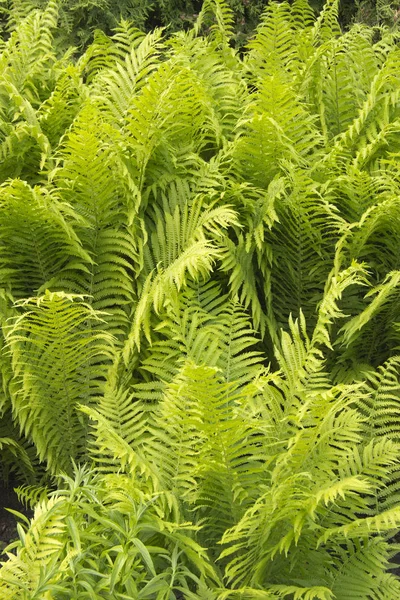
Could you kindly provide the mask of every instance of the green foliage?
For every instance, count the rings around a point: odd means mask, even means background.
[[[200,20],[205,27],[212,27],[212,13],[222,15],[225,9],[230,15],[230,29],[235,45],[242,47],[252,34],[265,10],[274,0],[227,0],[223,3],[218,0],[203,2],[199,0],[58,0],[60,8],[60,30],[58,34],[57,44],[62,47],[73,45],[82,48],[89,44],[98,30],[110,33],[122,18],[133,22],[135,26],[145,31],[150,31],[156,27],[167,27],[169,31],[188,30],[195,23],[198,16],[204,11],[206,18]],[[383,25],[396,28],[398,20],[399,0],[341,0],[338,15],[341,26],[347,29],[355,22],[365,23],[370,26]],[[37,9],[44,10],[48,0],[0,0],[0,31],[4,30],[8,34],[32,11]],[[307,13],[313,17],[322,10],[325,4],[324,0],[297,0],[297,15]]]
[[[190,593],[189,588],[193,583],[205,594],[204,575],[214,581],[216,577],[203,550],[193,539],[194,526],[179,520],[179,514],[173,514],[174,521],[170,521],[172,511],[163,497],[156,494],[150,499],[144,497],[135,487],[135,482],[130,473],[99,477],[91,475],[83,469],[76,469],[73,477],[64,476],[60,482],[60,490],[47,495],[37,503],[29,531],[24,536],[24,545],[18,548],[16,554],[10,553],[9,561],[3,567],[0,589],[3,599],[45,597],[54,592],[59,599],[84,598],[122,598],[138,596],[166,598],[177,592]]]
[[[11,399],[13,412],[26,436],[32,438],[41,460],[47,459],[49,470],[69,469],[71,459],[75,460],[84,454],[87,428],[77,409],[78,404],[90,405],[92,396],[97,396],[101,388],[100,382],[107,355],[111,355],[112,341],[103,331],[97,333],[92,326],[100,320],[98,315],[78,298],[61,292],[53,293],[46,292],[42,297],[21,301],[16,305],[23,307],[24,312],[13,321],[6,332],[6,341],[10,349],[14,379],[10,386]]]
[[[0,475],[20,478],[20,498],[34,508],[34,516],[19,523],[19,539],[10,545],[0,568],[0,597],[5,600],[96,599],[215,600],[238,596],[249,599],[398,600],[400,583],[392,569],[400,523],[400,348],[399,93],[400,54],[394,29],[356,24],[342,34],[338,1],[328,0],[318,18],[308,0],[269,3],[244,53],[234,50],[238,14],[257,13],[260,7],[215,0],[193,5],[159,3],[161,19],[173,21],[168,36],[160,28],[145,34],[137,26],[145,23],[156,3],[132,3],[137,21],[121,20],[112,33],[116,12],[129,17],[128,5],[105,2],[50,2],[39,6],[24,1],[7,3],[8,29],[0,48]],[[66,45],[72,24],[90,23],[100,9],[107,23],[78,59]],[[171,34],[182,11],[194,25]]]
[[[60,20],[62,28],[59,35],[59,41],[62,45],[71,44],[78,46],[85,46],[91,41],[94,31],[100,29],[108,33],[116,26],[121,19],[128,19],[141,29],[150,30],[158,26],[168,27],[170,31],[190,28],[202,10],[202,0],[59,0],[60,8]],[[255,26],[267,3],[267,0],[254,0],[250,3],[246,0],[231,0],[227,3],[223,3],[218,0],[208,1],[204,3],[203,11],[222,15],[225,10],[231,12],[233,17],[231,23],[233,33],[238,44],[243,44]],[[34,9],[43,9],[47,4],[46,0],[2,0],[0,10],[3,14],[6,31],[12,29]],[[211,26],[212,19],[208,13],[204,21],[205,27]]]

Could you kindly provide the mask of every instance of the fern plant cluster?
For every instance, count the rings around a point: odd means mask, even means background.
[[[143,30],[149,31],[160,26],[166,27],[169,32],[192,27],[203,5],[201,0],[60,0],[57,41],[59,48],[74,45],[82,49],[92,42],[94,32],[98,29],[110,34],[122,19],[127,19]],[[397,25],[399,2],[388,0],[341,0],[339,20],[343,27],[348,28],[354,21],[368,24],[372,26],[382,22],[390,26]],[[231,33],[231,44],[242,48],[254,30],[270,0],[227,0],[227,5],[233,12],[233,29]],[[48,0],[0,0],[0,28],[7,36],[19,21],[23,20],[31,11],[45,8]],[[310,0],[310,4],[316,14],[323,8],[324,0]]]
[[[400,264],[400,112],[400,52],[395,31],[358,24],[342,34],[337,0],[328,0],[318,18],[307,0],[269,4],[245,53],[233,50],[234,15],[225,0],[205,0],[192,28],[168,36],[158,28],[146,34],[124,19],[110,36],[101,33],[79,58],[60,44],[60,3],[52,0],[43,9],[15,15],[11,35],[1,42],[0,115],[0,421],[1,477],[18,477],[20,498],[34,509],[33,520],[20,519],[19,538],[7,548],[0,570],[1,600],[188,599],[399,600],[400,582],[394,571],[400,520]]]
[[[121,18],[130,20],[139,28],[148,31],[161,26],[166,27],[170,32],[191,27],[199,14],[202,4],[202,0],[62,0],[60,4],[59,19],[58,44],[64,46],[73,44],[81,48],[86,46],[92,41],[94,32],[97,28],[109,34],[118,24]],[[234,31],[232,38],[236,45],[242,45],[255,27],[269,0],[228,0],[228,5],[234,14]],[[3,29],[7,34],[15,25],[15,21],[23,19],[33,10],[46,8],[47,0],[1,0],[0,5],[0,14],[3,18]],[[321,1],[317,0],[318,5],[315,9],[321,8]]]

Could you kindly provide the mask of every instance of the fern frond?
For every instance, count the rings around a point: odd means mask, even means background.
[[[243,71],[243,66],[238,57],[233,53],[227,53],[226,47],[221,48],[206,38],[191,38],[188,34],[187,38],[180,35],[170,39],[169,44],[173,50],[172,60],[184,68],[189,68],[195,72],[210,99],[218,118],[224,140],[234,141],[236,126],[242,116],[243,108],[247,102],[247,87]]]
[[[399,357],[395,356],[379,367],[376,373],[370,375],[366,395],[362,406],[367,418],[367,435],[371,438],[377,436],[385,436],[397,442],[400,442],[399,403],[400,384],[399,379]]]
[[[268,255],[261,257],[264,264],[264,273],[269,273],[269,279],[264,275],[266,282],[270,287],[265,286],[266,303],[270,310],[270,319],[277,322],[280,326],[285,326],[290,314],[297,317],[300,309],[304,312],[308,325],[314,324],[316,307],[323,295],[323,288],[315,282],[325,282],[334,258],[334,240],[338,238],[341,232],[341,221],[337,216],[334,209],[325,196],[326,190],[318,186],[303,170],[290,167],[284,182],[285,191],[277,196],[275,206],[277,220],[267,238],[270,245],[269,253],[271,257],[268,261]],[[268,298],[269,293],[273,298]]]
[[[210,26],[210,30],[217,41],[227,44],[233,36],[234,15],[232,10],[226,0],[204,0],[200,11],[194,26],[194,32],[198,35],[204,23],[207,23],[210,17],[215,19],[216,23]]]
[[[136,309],[132,330],[124,351],[126,361],[133,344],[140,346],[140,331],[142,327],[148,341],[151,342],[150,329],[150,317],[152,307],[158,314],[168,297],[174,297],[185,284],[188,276],[196,280],[206,280],[216,260],[220,255],[218,240],[222,235],[222,231],[230,225],[236,224],[236,213],[228,206],[206,206],[202,196],[197,196],[191,205],[175,206],[174,210],[167,206],[163,216],[155,207],[154,214],[154,222],[150,224],[152,230],[149,237],[150,243],[144,249],[144,260],[148,271],[152,269],[142,285],[141,296]]]
[[[146,83],[152,72],[156,70],[160,63],[160,55],[162,30],[156,30],[144,37],[138,33],[129,47],[123,47],[126,53],[121,52],[121,35],[111,38],[115,45],[116,52],[121,53],[121,57],[116,58],[115,63],[108,69],[102,69],[91,86],[91,95],[103,110],[107,112],[114,123],[119,123],[125,118],[134,97]]]
[[[339,0],[326,0],[322,10],[317,18],[313,27],[312,36],[314,45],[319,45],[340,35],[341,31],[339,23]]]
[[[194,152],[199,154],[210,149],[213,153],[220,143],[221,133],[221,126],[210,102],[209,96],[200,79],[191,69],[184,69],[170,61],[162,64],[151,76],[139,94],[133,98],[126,124],[127,142],[131,157],[137,169],[138,189],[142,191],[145,184],[150,185],[159,179],[158,166],[160,161],[174,165],[180,152],[184,151],[186,155]]]
[[[210,272],[215,261],[219,254],[217,247],[207,240],[199,240],[190,245],[165,269],[159,268],[154,276],[152,272],[146,280],[135,313],[133,326],[124,349],[125,360],[127,360],[134,344],[140,349],[140,333],[142,328],[149,343],[151,343],[150,320],[152,307],[158,313],[166,300],[177,293],[185,283],[188,274],[195,279],[206,279]]]
[[[66,526],[65,517],[65,509],[57,498],[43,501],[37,505],[29,530],[25,533],[19,525],[21,539],[17,553],[7,552],[8,561],[2,564],[0,570],[0,592],[4,600],[15,600],[28,595],[41,595],[46,592],[48,579],[55,576],[56,569],[55,565],[65,545]]]
[[[35,506],[46,501],[48,498],[50,490],[46,487],[37,485],[31,485],[29,486],[24,486],[16,488],[15,489],[19,502],[28,508],[34,510]]]
[[[358,338],[363,327],[381,310],[383,306],[394,293],[396,293],[398,285],[400,284],[400,272],[394,271],[387,276],[382,284],[374,288],[367,293],[366,297],[375,296],[367,308],[358,315],[346,323],[341,329],[337,342],[348,346],[353,343]]]
[[[18,306],[26,311],[14,320],[6,334],[6,339],[11,351],[14,377],[11,388],[13,413],[25,435],[34,442],[40,459],[47,462],[50,470],[54,472],[60,469],[71,470],[71,459],[81,459],[85,454],[87,426],[77,410],[78,403],[90,404],[101,388],[101,366],[108,363],[112,341],[109,335],[102,331],[95,332],[91,327],[100,321],[100,317],[78,298],[62,293],[47,293],[43,296],[19,302]]]
[[[320,135],[315,126],[315,120],[279,72],[271,76],[267,75],[260,83],[259,89],[246,108],[245,117],[237,124],[242,134],[238,140],[234,152],[234,159],[240,166],[240,174],[254,185],[265,189],[275,176],[282,173],[281,164],[286,161],[296,165],[305,166],[308,158],[317,148],[321,140]]]
[[[298,65],[299,59],[295,42],[295,33],[291,25],[291,12],[289,3],[285,1],[280,3],[276,2],[270,2],[264,13],[260,24],[257,29],[255,37],[249,43],[250,52],[248,57],[246,63],[250,71],[255,74],[264,79],[264,76],[273,80],[278,73],[285,81],[298,69]]]
[[[87,92],[81,80],[79,70],[70,63],[59,77],[51,94],[41,105],[39,109],[39,122],[42,130],[48,139],[52,147],[56,147],[62,137],[73,122],[84,102],[87,95]]]
[[[128,326],[128,316],[134,293],[132,278],[134,265],[139,260],[134,235],[134,227],[129,227],[129,222],[136,210],[132,196],[131,182],[118,149],[118,139],[115,130],[103,120],[98,109],[89,103],[80,113],[61,150],[60,157],[62,164],[52,174],[52,179],[57,183],[61,198],[69,203],[84,220],[83,226],[76,229],[84,249],[90,255],[92,262],[86,273],[55,277],[51,282],[51,286],[56,289],[62,286],[67,291],[89,295],[94,308],[108,313],[105,317],[109,330],[115,335],[120,336],[125,333]]]
[[[55,276],[64,277],[66,273],[84,273],[92,262],[90,256],[83,248],[72,226],[78,224],[79,220],[70,208],[44,188],[32,188],[24,182],[15,180],[0,187],[0,244],[2,257],[0,261],[1,268],[0,283],[9,288],[15,298],[27,297],[46,285]]]
[[[219,315],[214,335],[217,334],[219,339],[219,350],[220,352],[217,364],[224,379],[228,383],[233,382],[237,385],[244,385],[250,383],[258,374],[263,363],[262,354],[255,349],[258,343],[257,334],[251,326],[247,314],[240,305],[229,303]]]
[[[204,539],[218,540],[226,528],[235,521],[241,503],[256,492],[253,487],[256,473],[262,469],[262,461],[257,443],[257,436],[251,437],[257,425],[245,418],[245,409],[241,410],[242,399],[235,389],[239,385],[221,378],[216,368],[196,366],[186,362],[174,379],[165,389],[164,396],[155,415],[152,431],[155,440],[149,442],[148,449],[165,478],[169,489],[195,506],[198,518],[205,521]]]
[[[347,541],[343,549],[338,548],[337,552],[343,556],[346,551],[347,558],[341,569],[334,570],[332,574],[333,583],[332,589],[336,597],[345,596],[353,599],[362,598],[366,595],[377,598],[384,597],[380,595],[385,589],[388,599],[394,599],[399,589],[398,582],[394,577],[388,574],[386,582],[380,573],[388,567],[388,553],[386,545],[384,541],[378,537],[370,539],[366,542],[356,542]]]
[[[318,109],[330,136],[335,136],[345,131],[351,125],[358,115],[359,111],[365,100],[374,79],[378,71],[378,67],[371,41],[371,33],[367,30],[355,27],[337,40],[332,40],[330,44],[325,50],[321,58],[320,75],[316,81],[319,88],[315,93],[321,100],[322,105]],[[360,77],[360,71],[355,68],[360,59],[365,66]]]
[[[20,442],[10,437],[0,437],[0,447],[2,459],[1,462],[1,476],[6,480],[10,472],[17,472],[19,477],[28,481],[34,480],[35,475],[33,465],[28,453]],[[4,416],[0,422],[0,436],[3,432],[4,426]]]
[[[310,4],[309,0],[294,0],[291,7],[291,12],[292,22],[298,30],[304,30],[312,27],[315,21],[315,12]]]
[[[161,316],[162,321],[156,326],[157,338],[141,357],[140,370],[147,383],[138,383],[133,387],[138,396],[150,402],[150,388],[154,385],[154,393],[162,397],[161,392],[165,385],[171,382],[181,368],[180,363],[183,357],[197,364],[206,364],[210,366],[217,366],[221,351],[220,347],[229,336],[230,332],[225,330],[220,316],[223,312],[227,303],[227,297],[221,293],[221,288],[211,280],[204,284],[194,282],[189,279],[186,288],[182,290],[176,302],[170,302],[165,306]]]
[[[96,469],[103,473],[106,472],[120,472],[120,470],[127,472],[132,479],[134,479],[142,491],[150,493],[158,493],[162,488],[162,476],[158,471],[157,467],[148,460],[142,450],[142,441],[140,438],[129,444],[127,440],[122,437],[123,431],[116,429],[113,423],[96,410],[86,407],[81,407],[82,412],[88,415],[91,420],[95,422],[92,431],[94,435],[94,439],[91,444],[91,453],[92,457],[95,461]],[[118,469],[115,468],[115,461],[118,461],[119,465]]]

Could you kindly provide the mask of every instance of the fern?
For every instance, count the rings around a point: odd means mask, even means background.
[[[213,264],[219,255],[218,247],[212,240],[221,236],[221,229],[236,222],[235,213],[227,206],[205,208],[201,197],[197,197],[191,206],[186,205],[182,210],[177,204],[174,210],[166,205],[166,211],[162,217],[156,209],[150,237],[152,252],[147,244],[144,250],[144,261],[147,269],[152,268],[143,284],[140,301],[137,306],[132,331],[124,353],[128,353],[132,342],[139,346],[140,342],[140,329],[143,325],[146,336],[150,342],[150,310],[152,304],[157,314],[168,296],[173,296],[185,285],[187,274],[192,278],[205,279],[210,272]]]
[[[16,555],[10,552],[8,556],[9,560],[3,565],[0,587],[3,597],[8,600],[20,597],[27,598],[31,595],[45,593],[50,578],[56,574],[55,563],[54,559],[58,557],[63,548],[66,529],[64,513],[57,498],[49,501],[45,501],[37,505],[31,527],[26,535],[20,524],[19,526],[22,537],[20,553]],[[43,562],[49,562],[43,570]]]
[[[203,585],[201,579],[215,580],[216,576],[208,561],[204,550],[192,538],[193,527],[186,523],[176,524],[167,522],[156,496],[142,498],[135,488],[133,480],[122,475],[110,477],[103,481],[81,469],[76,469],[73,478],[63,477],[60,490],[38,504],[32,524],[21,541],[16,543],[16,555],[9,552],[10,558],[1,568],[0,589],[3,597],[9,600],[41,594],[53,588],[62,599],[84,593],[113,593],[121,596],[140,592],[147,593],[154,589],[163,594],[170,594],[172,590],[184,590],[190,598],[191,588]],[[93,562],[98,558],[100,548],[102,557],[99,573],[93,570]],[[97,552],[91,546],[91,541],[96,540]],[[48,565],[43,569],[43,560],[49,560]]]
[[[279,74],[267,77],[261,84],[259,91],[253,102],[249,104],[245,118],[241,122],[243,136],[239,141],[235,150],[235,160],[241,163],[241,174],[253,184],[265,188],[280,171],[281,162],[289,161],[302,166],[306,165],[307,157],[318,144],[319,140],[319,135],[314,125],[314,118],[306,113],[305,109],[295,96],[293,92]]]
[[[233,34],[233,12],[225,2],[220,0],[206,0],[203,3],[202,8],[197,19],[194,30],[197,34],[206,19],[210,16],[215,18],[216,23],[211,26],[210,29],[217,41],[227,44],[232,36]]]
[[[52,176],[58,185],[62,199],[70,203],[83,221],[78,233],[84,249],[91,257],[91,267],[81,274],[75,273],[70,277],[56,277],[48,284],[57,289],[61,286],[73,293],[82,293],[92,296],[93,308],[109,312],[108,327],[113,334],[121,335],[127,329],[129,308],[134,292],[131,277],[131,273],[136,256],[136,247],[132,233],[128,228],[129,198],[129,183],[125,185],[122,178],[125,173],[123,162],[120,155],[113,145],[115,137],[114,130],[106,124],[102,124],[101,116],[96,108],[88,104],[78,117],[62,151],[64,159],[61,167],[56,169]],[[110,178],[108,170],[103,168],[107,157],[113,161],[117,170]],[[119,215],[124,217],[124,222],[120,223]],[[103,139],[99,135],[100,127],[103,132]]]
[[[399,529],[399,256],[398,34],[357,24],[342,35],[338,1],[328,0],[318,17],[307,0],[269,3],[252,38],[239,53],[237,15],[256,15],[262,3],[204,1],[196,21],[192,2],[115,3],[110,0],[51,2],[17,0],[8,4],[7,34],[1,44],[0,109],[0,416],[1,476],[16,476],[28,486],[18,491],[22,501],[36,509],[33,521],[25,520],[0,569],[1,598],[140,598],[210,600],[238,595],[247,598],[398,600],[400,579],[392,572]],[[153,17],[172,27],[141,32]],[[75,26],[80,51],[65,47]],[[186,31],[173,32],[181,13]],[[96,21],[101,28],[88,43]]]
[[[13,413],[25,435],[33,440],[41,460],[46,460],[49,468],[54,472],[60,469],[71,470],[71,459],[81,458],[85,452],[87,426],[77,411],[77,403],[90,404],[101,388],[101,365],[110,355],[111,339],[103,332],[94,333],[90,325],[99,321],[99,317],[89,306],[66,294],[47,292],[43,297],[20,302],[19,306],[24,309],[24,313],[15,319],[6,334],[12,357],[14,378],[11,388]]]
[[[93,82],[92,94],[108,113],[114,122],[123,119],[130,107],[134,95],[145,85],[148,78],[159,66],[159,52],[161,48],[161,29],[144,37],[139,31],[125,31],[121,28],[111,39],[113,43],[113,51],[115,57],[111,64],[109,69],[102,69]],[[92,70],[91,60],[85,69]]]
[[[37,292],[48,283],[51,278],[62,273],[81,273],[86,271],[91,262],[90,256],[84,251],[71,223],[78,220],[71,209],[45,190],[30,187],[21,181],[17,180],[1,188],[1,228],[2,268],[1,285],[9,289],[15,298],[27,297]]]

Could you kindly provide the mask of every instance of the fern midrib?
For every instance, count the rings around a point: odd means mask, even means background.
[[[335,109],[336,122],[337,130],[336,135],[339,135],[341,131],[342,123],[341,125],[340,110],[339,98],[338,77],[337,67],[336,52],[336,47],[334,47],[334,70],[335,78],[334,76],[335,84],[335,95],[334,97],[335,101],[335,105],[336,111]]]
[[[42,261],[41,253],[39,250],[38,237],[37,239],[36,229],[32,227],[30,223],[29,228],[31,234],[31,238],[33,241],[37,262],[42,279],[42,284],[43,284],[47,281],[49,276],[47,273]]]
[[[57,338],[59,341],[61,351],[59,357],[61,364],[62,380],[62,384],[66,401],[67,412],[66,410],[68,427],[67,430],[68,444],[70,451],[70,455],[75,458],[77,454],[76,442],[73,438],[72,431],[72,424],[74,408],[68,385],[67,368],[65,360],[65,351],[66,349],[64,336],[65,332],[59,328],[58,311],[52,307],[51,309],[52,317],[55,323],[58,333]]]

